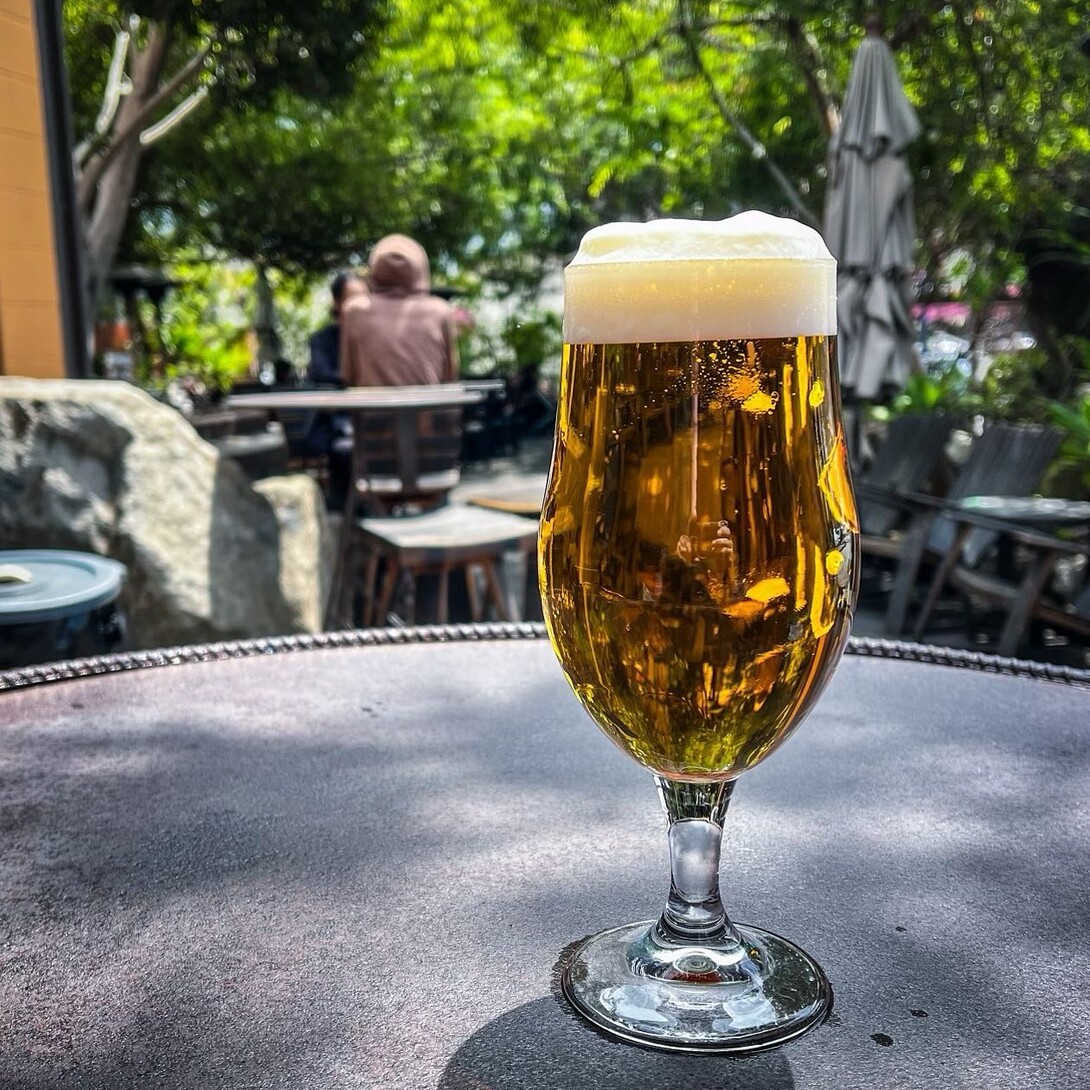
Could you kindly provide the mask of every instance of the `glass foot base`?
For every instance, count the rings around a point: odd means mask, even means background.
[[[773,1047],[796,1037],[822,1022],[832,1009],[832,987],[820,966],[799,947],[772,933],[742,923],[734,925],[743,942],[732,950],[692,948],[665,949],[656,941],[654,920],[612,929],[590,937],[574,950],[560,978],[563,992],[578,1012],[599,1028],[628,1041],[655,1048],[696,1052],[748,1052]]]

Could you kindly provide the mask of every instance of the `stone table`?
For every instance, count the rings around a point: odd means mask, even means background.
[[[367,632],[146,653],[0,675],[0,807],[3,835],[0,911],[0,1083],[6,1090],[108,1088],[624,1090],[871,1090],[882,1087],[1085,1088],[1090,1078],[1090,948],[1086,853],[1090,830],[1089,674],[877,641],[857,641],[810,719],[782,749],[743,779],[727,822],[723,886],[732,914],[798,940],[824,964],[837,994],[832,1019],[796,1043],[748,1058],[678,1056],[648,1051],[598,1036],[556,996],[556,964],[567,944],[603,927],[658,913],[667,884],[665,829],[649,776],[614,749],[582,713],[537,625]]]

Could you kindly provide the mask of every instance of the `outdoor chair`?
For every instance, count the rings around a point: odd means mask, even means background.
[[[436,621],[445,624],[449,615],[449,578],[462,573],[473,621],[483,619],[483,601],[488,600],[497,619],[512,619],[501,584],[499,565],[507,551],[531,551],[536,541],[536,524],[520,517],[468,506],[448,504],[448,494],[460,479],[459,458],[462,440],[462,408],[413,408],[353,413],[354,448],[352,482],[347,499],[326,620],[327,629],[349,622],[357,590],[362,597],[361,624],[383,624],[395,602],[400,602],[407,621],[416,621],[417,580],[424,575],[438,576]]]
[[[956,527],[955,534],[939,566],[915,627],[915,638],[921,637],[941,592],[948,587],[960,593],[970,605],[974,599],[1003,610],[1004,618],[996,649],[1000,655],[1015,655],[1027,638],[1032,624],[1037,622],[1090,641],[1090,562],[1084,563],[1082,588],[1070,603],[1049,592],[1058,562],[1065,558],[1083,557],[1090,561],[1090,545],[966,511],[945,514]],[[1025,557],[1020,576],[1003,564],[995,571],[987,571],[966,556],[966,543],[977,529],[992,532],[1017,549]]]
[[[890,421],[886,435],[871,466],[860,478],[856,485],[858,508],[864,555],[868,553],[867,542],[879,544],[907,519],[903,507],[884,499],[890,493],[932,493],[935,476],[954,420],[951,416],[935,413],[915,413],[897,417]]]
[[[311,434],[319,415],[318,409],[278,409],[275,415],[283,430],[288,449],[287,460],[287,472],[306,472],[316,479],[324,494],[328,492],[329,476],[328,452],[317,448],[311,440]]]
[[[894,507],[908,519],[905,531],[882,538],[863,536],[863,555],[882,556],[896,560],[897,564],[886,613],[886,631],[892,635],[904,634],[922,571],[930,571],[946,555],[959,530],[948,514],[957,510],[957,501],[973,495],[1026,496],[1036,489],[1053,458],[1060,440],[1060,434],[1050,428],[993,423],[972,443],[968,459],[958,472],[944,498],[875,487],[863,490],[869,497]],[[966,535],[961,553],[965,563],[976,568],[989,554],[1000,537],[995,529],[977,525]]]
[[[262,411],[232,410],[221,410],[197,415],[190,422],[201,437],[216,447],[222,457],[229,459],[241,468],[251,481],[284,473],[288,466],[288,446],[282,428],[269,420],[268,414]]]
[[[462,457],[463,463],[490,463],[495,456],[514,453],[513,410],[509,404],[505,388],[487,390],[483,401],[477,406],[467,406],[465,410]]]
[[[458,571],[464,574],[472,621],[484,620],[483,600],[477,577],[479,571],[484,577],[485,595],[496,620],[514,620],[504,593],[499,566],[507,552],[523,552],[528,562],[537,540],[537,524],[520,517],[464,505],[449,504],[425,514],[398,518],[364,518],[357,526],[364,553],[362,626],[366,627],[384,622],[400,590],[404,621],[415,623],[417,578],[424,575],[438,576],[436,622],[442,624],[449,620],[449,578]],[[385,567],[381,590],[378,585],[380,565]]]

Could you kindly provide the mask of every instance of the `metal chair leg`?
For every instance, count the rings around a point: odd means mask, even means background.
[[[387,557],[387,568],[384,576],[383,587],[379,602],[378,613],[375,623],[380,626],[385,625],[401,572],[400,567],[395,558]]]
[[[496,567],[496,558],[491,558],[483,564],[491,602],[496,614],[496,619],[502,621],[511,620],[510,613]]]
[[[370,550],[367,555],[364,569],[363,584],[363,598],[361,620],[362,627],[369,627],[374,624],[379,564],[380,558],[376,551]]]
[[[479,587],[477,581],[477,574],[475,566],[471,564],[467,564],[464,569],[468,599],[470,608],[471,618],[474,623],[479,623],[482,619],[482,605]]]
[[[439,581],[437,591],[437,624],[446,624],[448,620],[448,597],[450,569],[445,566],[440,568],[438,575]]]

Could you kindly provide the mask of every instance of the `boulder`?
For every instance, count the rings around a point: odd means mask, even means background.
[[[269,502],[277,518],[279,529],[279,586],[292,611],[292,631],[321,632],[336,543],[326,511],[324,496],[315,481],[306,474],[292,474],[257,480],[252,487]]]
[[[119,560],[129,569],[122,600],[129,622],[129,646],[134,648],[319,630],[329,535],[318,485],[308,478],[264,482],[258,492],[239,469],[202,439],[179,413],[124,382],[41,380],[0,377],[0,548],[64,548],[99,553]]]

